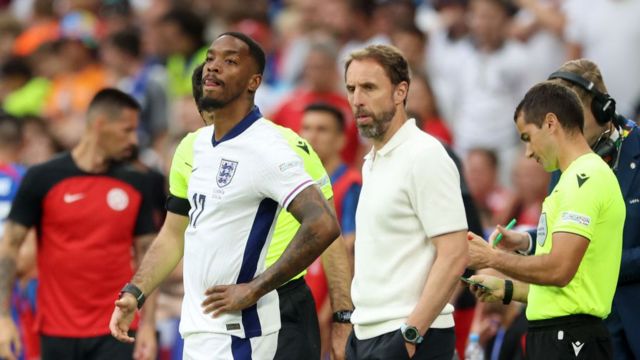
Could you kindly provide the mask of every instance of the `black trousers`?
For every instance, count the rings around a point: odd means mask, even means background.
[[[588,315],[573,315],[546,320],[529,321],[529,328],[526,340],[526,358],[534,360],[553,360],[576,359],[603,360],[612,359],[612,345],[610,336],[602,319]]]
[[[361,340],[357,339],[354,332],[351,333],[347,342],[346,355],[347,360],[404,360],[408,359],[429,360],[450,360],[453,358],[455,346],[455,337],[454,328],[439,329],[431,328],[427,332],[422,343],[417,345],[415,355],[410,358],[407,352],[405,342],[399,329],[370,339]]]
[[[84,338],[79,338],[57,337],[41,335],[41,360],[131,360],[133,355],[134,344],[123,343],[117,340],[112,335]]]
[[[277,349],[274,360],[286,360],[299,359],[320,360],[320,336],[318,320],[313,297],[309,288],[303,278],[291,281],[277,289],[279,297],[281,318],[281,328],[279,332]]]

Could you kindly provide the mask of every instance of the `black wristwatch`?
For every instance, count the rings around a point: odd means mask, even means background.
[[[124,293],[128,293],[132,295],[136,298],[137,302],[137,308],[140,309],[143,305],[145,301],[145,296],[141,290],[135,285],[131,283],[127,283],[122,289],[120,292],[119,297],[120,298],[122,297]]]
[[[345,310],[341,311],[338,311],[333,313],[333,322],[342,323],[350,323],[352,312],[351,310]]]
[[[401,333],[406,343],[407,342],[416,345],[422,343],[424,339],[420,334],[417,328],[406,324],[402,324],[400,328]]]

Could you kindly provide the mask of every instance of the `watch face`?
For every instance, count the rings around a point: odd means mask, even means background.
[[[417,339],[418,335],[418,333],[416,329],[412,327],[405,328],[404,335],[407,341],[414,341]]]

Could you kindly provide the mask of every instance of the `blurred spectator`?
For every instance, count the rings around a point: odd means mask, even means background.
[[[143,55],[141,51],[141,41],[139,33],[132,29],[116,32],[107,38],[101,49],[102,58],[106,68],[112,78],[111,82],[118,88],[135,98],[141,106],[140,123],[139,127],[140,147],[144,149],[152,145],[155,140],[164,136],[168,126],[168,104],[166,86],[166,74],[161,66],[144,62]]]
[[[411,69],[420,71],[424,71],[426,68],[425,58],[427,39],[426,35],[412,23],[402,26],[396,26],[390,35],[391,43],[399,49],[406,58]]]
[[[514,19],[509,30],[510,37],[520,41],[531,59],[535,57],[536,61],[530,61],[526,75],[530,83],[534,83],[543,79],[561,65],[565,59],[564,49],[565,45],[563,40],[564,16],[560,8],[560,0],[509,0],[518,5],[520,10]]]
[[[483,229],[485,233],[490,234],[497,223],[497,215],[504,213],[512,195],[507,189],[500,185],[497,172],[498,164],[498,159],[496,155],[492,150],[480,148],[469,150],[464,162],[464,170],[465,176],[469,181],[468,185],[471,193],[476,202],[481,219]]]
[[[347,17],[348,31],[348,36],[338,55],[338,60],[341,68],[347,57],[351,52],[365,47],[369,45],[380,44],[391,44],[388,34],[383,33],[381,29],[378,28],[374,18],[377,6],[376,0],[345,0],[348,4],[348,13]]]
[[[45,117],[50,120],[52,133],[65,148],[70,148],[78,142],[84,130],[84,115],[90,101],[97,92],[107,84],[106,74],[97,57],[98,35],[98,22],[94,15],[88,12],[70,12],[61,19],[61,33],[62,39],[59,50],[60,55],[64,62],[65,70],[53,78],[52,87],[47,99],[44,112]],[[39,61],[46,61],[46,59],[39,59]]]
[[[99,7],[98,14],[102,22],[102,26],[104,34],[111,34],[123,31],[137,25],[131,5],[129,0],[101,0]]]
[[[637,18],[640,13],[640,0],[621,1],[609,0],[590,0],[587,7],[581,0],[566,0],[564,6],[567,18],[565,33],[568,48],[567,55],[569,59],[587,58],[598,64],[603,74],[607,79],[607,87],[611,96],[616,99],[618,112],[626,116],[633,116],[634,107],[640,99],[640,62],[636,60],[640,57],[640,23]]]
[[[42,77],[33,77],[32,71],[26,58],[13,57],[6,62],[0,67],[0,100],[4,111],[14,116],[38,115],[42,113],[46,97],[50,90],[51,85],[50,81]]]
[[[375,27],[379,33],[389,36],[395,32],[398,28],[407,28],[415,26],[416,10],[415,2],[411,0],[375,0],[376,6],[374,12],[374,21]]]
[[[166,64],[170,97],[174,99],[185,96],[191,97],[191,76],[194,69],[205,60],[207,49],[204,37],[204,24],[198,15],[185,8],[173,8],[158,21],[159,47],[160,54],[166,58]]]
[[[342,236],[346,244],[349,255],[349,259],[353,259],[353,254],[355,238],[355,213],[360,192],[362,179],[360,172],[346,165],[340,157],[340,153],[346,142],[345,131],[345,117],[341,110],[333,106],[322,103],[312,103],[305,108],[300,132],[301,137],[305,138],[316,152],[330,177],[333,190],[333,199],[337,218],[342,230]],[[328,286],[321,259],[319,257],[308,269],[305,279],[312,292],[315,301],[320,329],[322,354],[323,358],[330,353],[331,345],[331,327],[333,310],[330,303]],[[352,269],[353,264],[349,264]]]
[[[471,40],[458,55],[462,57],[458,70],[452,73],[452,82],[456,85],[455,110],[454,117],[449,119],[452,124],[456,150],[463,158],[469,150],[479,147],[494,150],[499,160],[499,175],[503,184],[510,183],[510,170],[516,155],[519,145],[510,109],[514,109],[518,99],[525,91],[528,85],[526,77],[528,67],[526,53],[520,45],[506,38],[512,16],[518,11],[512,3],[500,0],[471,0],[469,10],[469,22],[471,34]]]
[[[312,103],[305,108],[300,131],[300,135],[309,142],[320,158],[327,172],[330,176],[333,189],[336,214],[342,229],[342,235],[346,242],[349,253],[353,255],[353,250],[355,238],[355,214],[361,186],[361,177],[359,171],[345,164],[340,155],[346,143],[346,122],[344,114],[340,109],[331,105],[322,103]]]
[[[439,114],[436,99],[428,80],[425,74],[417,71],[412,72],[412,78],[407,99],[407,111],[416,117],[416,125],[420,128],[449,146],[453,145],[453,137],[445,122],[443,122]]]
[[[16,39],[20,34],[22,30],[22,26],[19,21],[9,14],[5,12],[0,12],[0,63],[6,61],[12,54]]]
[[[39,339],[35,330],[35,293],[37,285],[37,267],[35,261],[35,234],[32,232],[20,248],[15,271],[17,276],[11,301],[11,311],[13,319],[18,326],[20,337],[23,347],[19,359],[34,360],[40,358]],[[19,119],[3,114],[0,117],[0,237],[3,237],[4,223],[9,213],[10,208],[25,170],[23,166],[19,164],[19,158],[22,142],[22,127]]]
[[[348,164],[353,164],[356,160],[360,145],[356,127],[347,99],[340,91],[342,84],[336,65],[336,47],[330,43],[314,43],[305,61],[303,76],[299,87],[290,94],[279,106],[276,111],[271,117],[275,123],[289,128],[299,133],[305,107],[311,103],[322,102],[335,106],[345,114],[347,143],[341,153],[342,159]]]
[[[494,218],[496,224],[506,224],[514,217],[517,221],[518,230],[527,230],[537,227],[542,209],[542,204],[548,192],[548,188],[550,177],[548,173],[533,159],[527,158],[523,155],[517,159],[512,172],[513,184],[513,196],[509,197],[502,213],[498,213]]]
[[[56,154],[63,150],[62,146],[58,143],[51,133],[46,123],[42,118],[36,117],[27,117],[21,119],[22,125],[22,145],[19,162],[27,166],[32,166],[49,160]]]
[[[16,39],[13,50],[16,55],[21,56],[26,56],[31,54],[42,45],[48,42],[54,41],[58,39],[60,35],[59,23],[54,10],[54,2],[50,0],[35,0],[33,4],[33,12],[26,28]]]
[[[417,24],[420,28],[428,33],[428,41],[426,59],[426,71],[431,81],[442,117],[450,124],[453,120],[456,92],[455,87],[451,80],[460,69],[458,64],[464,59],[459,54],[460,48],[465,46],[468,34],[467,17],[468,0],[433,0],[433,6],[436,11],[434,22]]]

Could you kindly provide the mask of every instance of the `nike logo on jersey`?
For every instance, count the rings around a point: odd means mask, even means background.
[[[586,174],[582,173],[583,174],[577,174],[577,179],[579,187],[581,187],[589,178]]]
[[[581,341],[575,341],[577,342],[572,342],[573,349],[576,357],[578,357],[579,353],[584,345],[584,343],[579,342]]]
[[[305,141],[299,140],[296,146],[300,148],[308,154],[310,153],[309,150],[308,145],[304,142]]]
[[[82,193],[71,194],[69,193],[65,193],[63,199],[64,202],[67,203],[72,203],[80,200],[84,198],[86,196]]]

